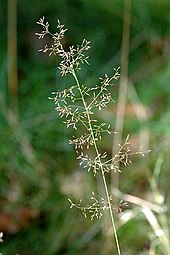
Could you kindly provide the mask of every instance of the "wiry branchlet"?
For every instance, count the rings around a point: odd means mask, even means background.
[[[129,206],[127,202],[123,200],[120,200],[120,202],[112,208],[114,209],[119,213],[123,212],[128,206]]]
[[[111,208],[119,213],[126,209],[128,205],[128,203],[122,200],[116,205],[113,205],[112,202],[112,196],[109,196],[109,202],[106,198],[105,200],[102,196],[100,200],[96,198],[96,196],[94,192],[92,192],[92,194],[90,198],[91,202],[91,203],[85,206],[82,205],[82,199],[80,199],[79,203],[75,203],[70,199],[67,200],[70,202],[70,208],[72,208],[74,207],[78,209],[82,212],[85,217],[90,216],[90,219],[93,220],[94,218],[99,219],[103,216],[103,213],[111,207]]]
[[[123,145],[119,144],[118,143],[119,149],[118,151],[112,159],[112,164],[113,162],[117,163],[119,162],[124,164],[125,166],[132,163],[130,157],[130,156],[135,155],[142,155],[144,157],[149,151],[150,153],[150,150],[145,152],[143,150],[142,145],[137,151],[131,152],[130,146],[129,135],[126,138],[125,143],[124,141]]]

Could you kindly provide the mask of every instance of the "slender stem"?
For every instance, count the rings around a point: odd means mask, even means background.
[[[96,95],[88,106],[88,108],[93,106],[93,103],[98,99],[96,98],[100,98],[99,97],[103,92],[103,90],[109,85],[104,85],[103,89],[101,89],[101,91]],[[114,78],[115,80],[115,76],[111,77],[108,81],[108,84],[110,84],[110,83]],[[112,98],[112,100],[113,100],[113,99]]]
[[[18,84],[17,65],[17,0],[8,0],[8,39],[8,66],[8,82],[9,102],[9,107],[12,109],[18,119]]]
[[[116,243],[118,254],[119,255],[121,255],[120,247],[118,238],[116,229],[115,222],[112,209],[112,205],[111,205],[109,193],[105,176],[101,160],[99,154],[100,156],[99,152],[94,135],[93,129],[91,124],[91,120],[88,107],[85,100],[84,96],[82,92],[81,87],[76,74],[74,70],[72,70],[72,74],[77,84],[82,100],[83,104],[87,114],[87,117],[89,125],[89,130],[92,136],[93,141],[95,150],[99,160],[102,177],[106,194],[106,197],[108,202],[110,215],[113,229]]]

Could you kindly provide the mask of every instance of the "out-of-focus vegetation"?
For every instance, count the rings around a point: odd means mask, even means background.
[[[79,167],[74,150],[68,143],[71,134],[70,130],[65,128],[54,109],[53,102],[47,99],[53,91],[62,89],[68,82],[67,78],[61,78],[57,67],[58,59],[39,53],[38,49],[42,47],[42,43],[34,34],[40,30],[36,23],[42,15],[49,21],[51,28],[55,33],[58,18],[68,29],[65,40],[65,47],[74,44],[78,44],[85,38],[91,41],[90,60],[90,66],[83,67],[81,71],[81,79],[88,84],[97,83],[99,77],[106,73],[111,73],[112,68],[120,66],[124,0],[61,0],[39,1],[18,0],[15,7],[15,1],[0,0],[0,45],[1,49],[0,60],[0,200],[1,207],[0,218],[0,231],[4,232],[4,242],[0,247],[0,251],[4,254],[18,254],[22,255],[47,254],[51,255],[58,254],[106,254],[105,238],[102,233],[100,220],[95,222],[83,218],[80,212],[74,209],[69,210],[68,196],[74,199],[88,196],[93,189],[93,182],[90,176]],[[131,135],[131,147],[135,148],[140,144],[152,150],[148,157],[143,159],[134,158],[132,165],[122,169],[119,186],[121,191],[157,204],[170,216],[168,205],[170,201],[167,195],[170,189],[169,179],[170,151],[170,16],[169,0],[132,1],[131,14],[131,27],[129,61],[129,86],[127,90],[123,136]],[[149,254],[149,250],[159,255],[165,255],[163,247],[167,240],[162,240],[156,231],[155,226],[147,217],[149,215],[150,219],[156,219],[168,237],[168,226],[165,213],[155,213],[155,217],[139,206],[131,203],[127,212],[118,215],[120,225],[118,232],[123,255]],[[119,87],[117,83],[112,91],[116,104],[112,106],[99,117],[114,125],[116,120],[116,106],[118,102]],[[111,154],[112,141],[106,139],[101,146]],[[17,18],[17,39],[15,35],[15,13]],[[17,45],[17,66],[15,60],[15,45]],[[131,217],[127,222],[126,216]]]

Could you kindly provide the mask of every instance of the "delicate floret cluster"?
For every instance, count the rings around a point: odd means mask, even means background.
[[[39,50],[45,53],[48,52],[50,57],[53,53],[55,55],[59,55],[62,59],[62,60],[59,67],[62,76],[67,74],[68,73],[72,73],[72,69],[77,70],[81,69],[80,68],[80,63],[84,64],[84,62],[88,64],[88,56],[84,56],[84,51],[86,51],[90,48],[89,44],[91,42],[84,39],[81,44],[81,46],[77,45],[77,47],[71,46],[69,47],[69,51],[65,51],[63,47],[62,40],[64,37],[65,33],[68,29],[64,29],[64,25],[61,25],[60,21],[58,19],[57,23],[58,21],[57,29],[60,31],[53,34],[49,31],[49,23],[44,21],[44,17],[43,17],[36,23],[43,27],[43,31],[40,33],[36,33],[37,36],[39,36],[39,39],[43,39],[46,34],[47,36],[47,34],[51,36],[53,40],[53,42],[50,46],[46,45],[45,44],[44,48]]]

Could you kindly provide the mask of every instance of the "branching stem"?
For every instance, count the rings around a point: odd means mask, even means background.
[[[75,80],[78,87],[78,89],[80,93],[82,101],[83,104],[86,112],[89,126],[89,130],[91,134],[94,146],[97,156],[98,157],[101,171],[101,173],[104,185],[106,196],[109,207],[109,209],[111,220],[112,225],[115,238],[118,254],[119,255],[121,255],[120,247],[117,233],[115,223],[114,217],[112,209],[112,205],[111,205],[109,193],[105,176],[104,171],[100,157],[100,155],[95,138],[93,130],[91,123],[91,118],[89,112],[88,107],[85,100],[84,96],[82,92],[81,86],[79,82],[78,78],[73,68],[72,70],[72,74]]]

